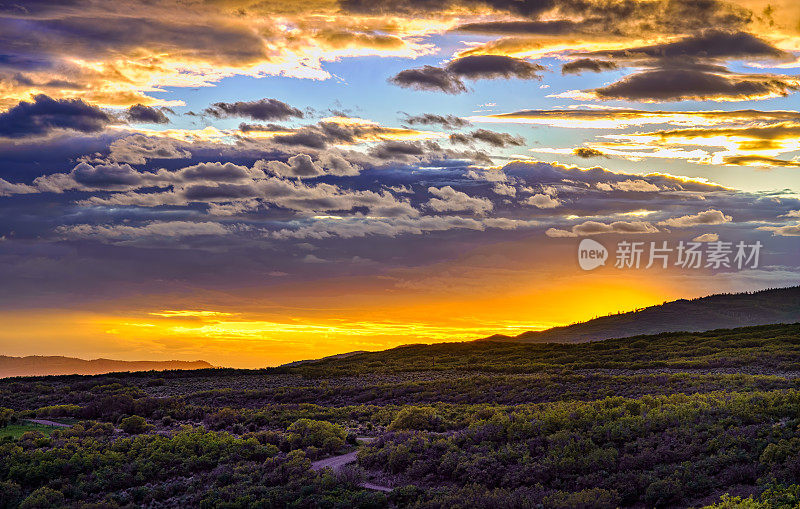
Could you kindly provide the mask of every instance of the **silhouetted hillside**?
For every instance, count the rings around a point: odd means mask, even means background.
[[[529,331],[513,337],[497,334],[485,339],[495,341],[577,343],[647,334],[684,331],[693,332],[758,325],[800,322],[800,286],[786,288],[772,289],[751,293],[721,294],[690,300],[683,299],[630,312],[612,315],[566,326],[553,328],[542,331]]]
[[[56,375],[76,374],[87,375],[102,374],[111,372],[188,369],[200,369],[214,367],[205,361],[125,361],[105,359],[88,360],[59,356],[30,356],[22,357],[0,356],[0,377]]]

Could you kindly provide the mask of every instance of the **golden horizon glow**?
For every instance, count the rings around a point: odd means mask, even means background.
[[[487,268],[472,268],[476,280],[451,281],[459,286],[444,291],[424,272],[413,276],[430,287],[419,293],[420,286],[410,280],[407,289],[387,298],[378,287],[365,287],[358,293],[345,298],[329,291],[338,287],[335,281],[317,283],[317,295],[287,294],[287,304],[274,312],[264,313],[250,307],[237,309],[221,304],[203,307],[143,309],[137,312],[111,311],[28,310],[20,313],[0,312],[5,328],[0,333],[0,348],[9,355],[60,355],[88,358],[104,357],[125,360],[204,360],[216,366],[255,368],[358,350],[377,351],[406,344],[469,341],[497,334],[513,336],[524,332],[571,324],[614,313],[629,311],[679,297],[703,295],[702,284],[680,289],[632,272],[627,276],[562,272],[558,283],[530,272],[500,274]],[[487,286],[484,297],[472,290],[477,285]],[[458,270],[431,267],[432,273]],[[251,295],[241,295],[242,301],[257,302]],[[505,287],[505,292],[492,291],[493,284]],[[118,303],[128,309],[132,303]]]

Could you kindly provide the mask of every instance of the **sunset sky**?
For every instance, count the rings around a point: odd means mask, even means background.
[[[25,0],[0,7],[0,355],[71,355],[84,358],[205,360],[219,366],[258,367],[355,350],[376,350],[407,343],[468,340],[496,333],[517,334],[680,298],[799,284],[800,263],[800,4],[794,0],[593,0],[185,1]],[[695,240],[705,245],[717,241],[763,245],[757,267],[614,268],[613,249],[622,241],[675,245]],[[612,260],[595,271],[578,267],[577,246],[587,236],[610,248]]]

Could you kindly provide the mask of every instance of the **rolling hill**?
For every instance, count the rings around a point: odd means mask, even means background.
[[[639,335],[681,331],[694,332],[728,328],[784,323],[800,323],[800,286],[772,289],[749,293],[719,294],[690,300],[682,299],[629,312],[606,316],[579,323],[538,331],[529,331],[513,337],[498,334],[479,340],[504,341],[530,343],[579,343]]]
[[[0,356],[0,378],[22,376],[66,375],[70,374],[91,375],[102,374],[112,372],[162,370],[178,370],[212,368],[212,365],[204,361],[125,361],[105,359],[98,359],[88,360],[59,356],[30,356],[22,357]]]

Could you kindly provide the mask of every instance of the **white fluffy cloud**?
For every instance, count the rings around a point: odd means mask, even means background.
[[[680,228],[685,228],[704,225],[716,225],[726,223],[732,221],[732,217],[723,213],[720,210],[710,209],[696,214],[686,215],[665,220],[658,223],[659,225]]]
[[[492,210],[493,206],[492,202],[488,199],[484,198],[472,197],[463,192],[455,190],[452,186],[446,186],[439,188],[432,186],[428,188],[428,192],[436,197],[430,199],[427,204],[428,207],[438,212],[455,211],[464,211],[471,212],[478,215],[482,215]]]
[[[551,228],[545,231],[546,235],[550,237],[573,237],[603,234],[650,234],[657,233],[660,231],[649,222],[641,221],[626,222],[624,221],[616,221],[609,224],[595,221],[587,221],[581,224],[573,226],[570,230]]]
[[[529,197],[522,201],[524,204],[533,206],[538,208],[547,209],[554,208],[558,207],[562,205],[561,201],[547,194],[535,194]]]

